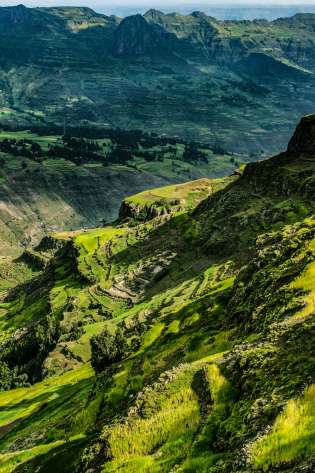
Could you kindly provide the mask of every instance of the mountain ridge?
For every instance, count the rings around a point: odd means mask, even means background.
[[[196,12],[192,15],[166,14],[149,10],[145,15],[122,19],[78,8],[41,9],[2,7],[0,11],[2,66],[0,70],[0,82],[3,92],[0,99],[0,122],[7,126],[24,128],[30,124],[50,127],[54,124],[62,125],[65,119],[80,126],[87,123],[91,126],[118,127],[125,129],[142,129],[179,136],[186,139],[215,143],[232,151],[257,153],[262,148],[269,153],[279,152],[289,137],[299,116],[312,112],[314,100],[314,60],[313,15],[309,14],[271,22],[261,21],[220,21]],[[20,17],[19,23],[11,23],[15,11]],[[16,35],[10,34],[13,26]]]

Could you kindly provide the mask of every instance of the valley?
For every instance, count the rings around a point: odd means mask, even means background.
[[[168,184],[206,177],[222,176],[234,172],[241,164],[249,161],[249,156],[227,152],[219,148],[212,148],[208,145],[134,131],[126,131],[68,127],[67,136],[62,136],[63,129],[55,128],[0,132],[0,161],[1,165],[0,178],[0,256],[17,257],[27,246],[35,246],[49,232],[99,226],[116,219],[122,199],[130,194]]]
[[[315,116],[307,116],[300,123],[285,153],[257,163],[250,163],[230,177],[200,181],[147,191],[125,199],[116,223],[100,228],[50,233],[32,252],[32,265],[26,256],[18,264],[28,267],[25,281],[3,294],[0,309],[1,343],[0,368],[2,388],[0,395],[0,472],[117,472],[254,472],[312,472],[314,468],[314,277],[314,239],[315,233],[313,188],[314,172]]]

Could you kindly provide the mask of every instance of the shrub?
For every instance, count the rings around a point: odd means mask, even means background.
[[[91,345],[92,357],[91,359],[93,367],[97,373],[101,372],[114,363],[120,361],[124,358],[128,351],[128,345],[123,330],[119,328],[114,335],[107,331],[109,330],[104,330],[101,334],[93,336],[91,339]]]
[[[23,373],[19,374],[17,368],[12,369],[4,362],[0,362],[0,391],[4,391],[19,387],[29,386],[27,374]]]

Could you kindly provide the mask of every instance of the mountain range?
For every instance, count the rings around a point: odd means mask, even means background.
[[[207,3],[203,2],[181,3],[176,2],[160,3],[159,2],[154,4],[156,9],[161,10],[165,13],[177,12],[186,15],[194,11],[203,11],[209,16],[215,17],[220,20],[249,20],[262,19],[271,21],[280,18],[293,16],[298,13],[315,13],[315,7],[311,4],[296,3],[279,4],[279,2],[274,4],[250,3],[246,3],[242,2],[238,3],[225,2],[221,3],[216,2]],[[136,4],[130,6],[122,4],[106,4],[105,6],[100,3],[95,2],[90,6],[96,11],[109,15],[116,15],[120,17],[124,17],[140,13],[144,14],[147,10],[144,5]]]
[[[45,125],[71,123],[127,129],[141,129],[220,145],[231,151],[252,152],[279,152],[284,146],[301,114],[311,113],[314,101],[314,35],[315,15],[301,14],[272,21],[221,21],[197,11],[189,15],[165,14],[156,10],[150,10],[145,14],[121,18],[99,14],[87,8],[27,8],[21,5],[16,7],[4,7],[0,9],[0,53],[1,123],[15,129],[35,124]]]

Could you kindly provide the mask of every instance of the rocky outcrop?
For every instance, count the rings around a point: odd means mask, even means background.
[[[112,52],[117,55],[122,56],[135,56],[149,54],[153,54],[157,50],[161,51],[167,47],[167,42],[169,34],[162,28],[155,24],[149,24],[143,16],[139,14],[125,18],[120,24],[115,32]]]
[[[43,238],[40,242],[34,249],[35,251],[40,252],[53,252],[53,253],[60,249],[64,247],[65,243],[65,239],[61,239],[53,236],[54,235],[48,235],[43,237]]]
[[[127,200],[124,200],[121,205],[119,212],[119,219],[122,220],[133,219],[137,221],[147,221],[152,219],[158,217],[171,214],[174,210],[180,210],[181,203],[180,200],[175,200],[167,203],[167,205],[162,202],[155,202],[151,204],[147,205],[147,204],[142,205],[131,202]]]
[[[112,286],[104,292],[113,299],[121,299],[133,304],[139,302],[143,297],[147,288],[161,279],[166,275],[170,266],[177,255],[173,252],[169,251],[164,251],[141,263],[134,269],[128,273],[125,273],[114,277]]]
[[[315,115],[309,115],[304,117],[303,117],[296,129],[295,133],[289,143],[287,152],[297,154],[295,153],[315,156]]]

